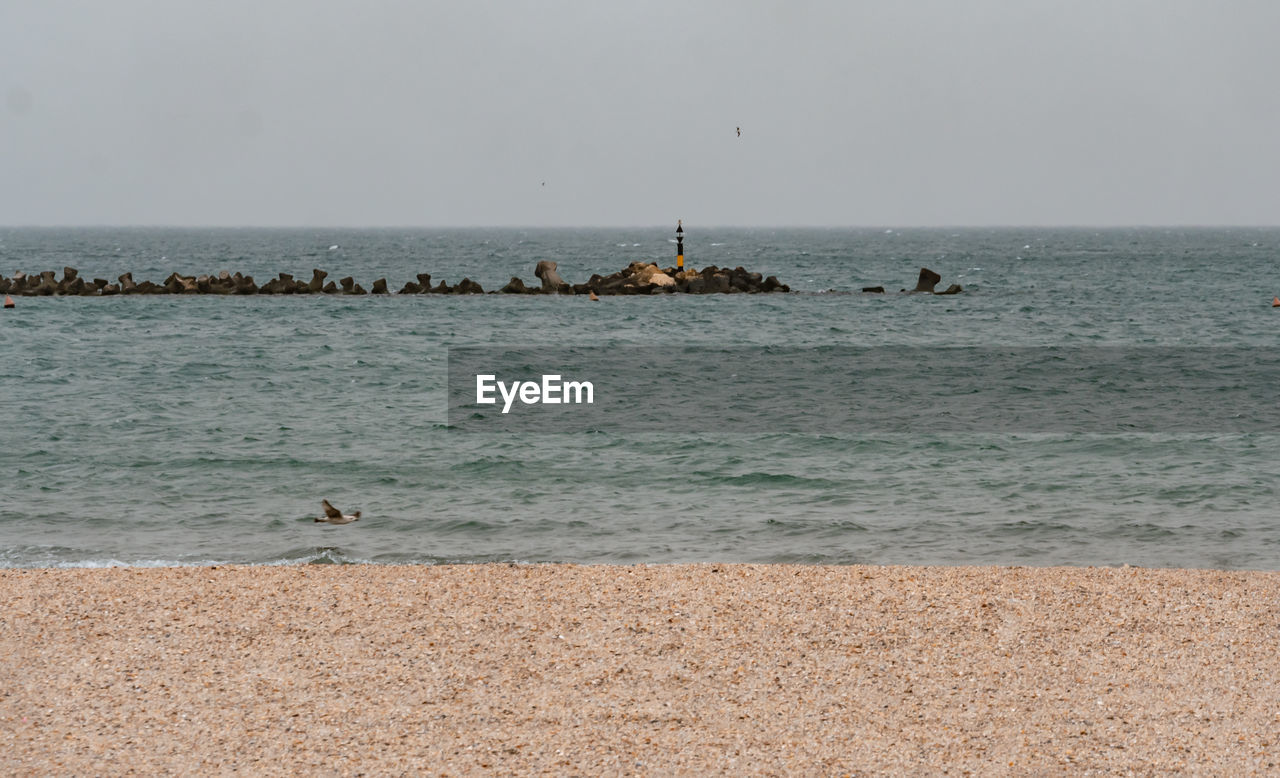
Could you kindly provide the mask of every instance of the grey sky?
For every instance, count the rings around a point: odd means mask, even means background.
[[[371,225],[647,225],[674,222],[729,225],[1279,224],[1280,174],[1280,2],[1170,0],[791,2],[560,2],[257,0],[250,2],[0,0],[0,224]]]

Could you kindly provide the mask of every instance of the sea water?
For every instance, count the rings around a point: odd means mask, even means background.
[[[0,316],[0,565],[22,567],[231,563],[662,562],[723,561],[835,563],[1118,565],[1275,569],[1280,566],[1280,437],[1265,397],[1230,414],[1232,390],[1276,386],[1278,229],[714,229],[689,224],[684,245],[689,266],[743,266],[790,284],[792,294],[616,297],[473,295],[25,298]],[[465,276],[493,291],[516,275],[535,287],[534,264],[551,259],[570,283],[642,260],[674,265],[674,231],[658,227],[568,230],[474,229],[0,229],[0,274],[77,267],[81,276],[162,281],[170,273],[244,272],[262,282],[282,271],[307,279],[313,267],[369,285],[382,276],[393,290],[423,271],[454,285]],[[450,418],[449,355],[487,350],[508,354],[527,349],[567,349],[589,370],[608,354],[626,403],[656,415],[657,423],[490,430]],[[895,405],[901,425],[832,413],[850,348],[897,363],[948,366],[964,379],[965,353],[1044,356],[1060,349],[1094,372],[1084,384],[1060,365],[1007,372],[974,365],[970,383],[1015,398],[1029,380],[1083,387],[1064,423],[1038,424],[1032,416],[993,415],[950,427],[933,399]],[[630,380],[617,354],[700,354],[712,380],[737,375],[725,360],[751,364],[758,353],[794,360],[782,398],[811,423],[788,426],[739,397],[695,397],[684,380]],[[1124,423],[1153,394],[1131,384],[1149,372],[1171,425]],[[959,296],[905,295],[923,266],[964,287]],[[316,523],[322,497],[362,519],[342,527]],[[953,380],[920,369],[908,379],[943,396]],[[1185,396],[1169,389],[1185,380],[1201,389]]]

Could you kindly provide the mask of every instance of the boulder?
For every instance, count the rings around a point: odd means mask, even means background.
[[[426,273],[418,273],[416,276],[417,280],[416,283],[412,281],[407,282],[401,290],[400,294],[426,294],[432,292],[431,285],[431,275]]]
[[[222,271],[217,277],[207,277],[207,293],[221,295],[228,295],[237,293],[237,284],[226,271]],[[197,279],[198,286],[200,286],[200,279]],[[202,291],[205,291],[205,287],[202,287]]]
[[[483,294],[483,290],[480,284],[464,277],[453,290],[453,294]]]
[[[869,293],[884,294],[885,290],[883,286],[876,286],[872,287],[863,287],[861,291],[864,293]]]
[[[913,292],[933,292],[935,287],[941,280],[941,276],[937,273],[927,268],[921,268],[917,284]]]
[[[748,293],[758,291],[758,287],[751,282],[750,274],[742,268],[738,267],[729,272],[727,276],[730,286],[729,293]]]
[[[653,276],[662,273],[655,263],[646,263],[632,262],[624,272],[624,273],[632,278],[635,283],[640,284],[645,284],[650,283]]]
[[[324,285],[324,280],[328,274],[326,271],[319,269],[313,269],[313,276],[311,280],[308,284],[309,291],[314,292],[322,292]]]
[[[33,279],[33,283],[28,283],[22,294],[26,296],[50,296],[58,293],[59,289],[53,271],[43,271],[40,275],[38,279]]]
[[[379,278],[373,282],[371,293],[373,294],[388,294],[387,282],[385,278]]]
[[[499,291],[499,293],[508,294],[524,294],[533,293],[537,291],[530,289],[524,285],[523,281],[518,277],[512,277],[510,281],[503,287]]]
[[[360,295],[365,294],[365,290],[360,285],[355,283],[353,278],[349,276],[339,280],[341,287],[341,294],[348,295]]]
[[[599,278],[593,283],[589,281],[592,290],[600,294],[610,295],[623,293],[622,289],[630,283],[630,277],[621,273],[617,273],[606,277],[600,278],[593,276],[593,278]]]
[[[937,295],[952,295],[961,293],[963,290],[961,286],[957,284],[951,284],[946,290],[934,293]]]
[[[561,293],[569,290],[569,286],[557,272],[557,263],[548,260],[544,260],[537,263],[535,270],[535,276],[541,279],[543,293]]]
[[[305,293],[307,286],[295,280],[292,274],[282,272],[278,274],[278,278],[269,283],[273,283],[277,293],[282,294],[290,294]]]

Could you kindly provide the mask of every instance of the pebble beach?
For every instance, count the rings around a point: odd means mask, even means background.
[[[723,565],[584,566],[479,564],[426,566],[330,565],[0,570],[0,772],[11,775],[72,774],[600,774],[1273,774],[1280,769],[1280,573],[1132,568],[922,567]]]

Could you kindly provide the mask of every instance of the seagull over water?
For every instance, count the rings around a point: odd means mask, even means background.
[[[326,499],[322,499],[322,505],[325,515],[324,517],[316,517],[313,521],[334,524],[347,524],[359,520],[362,512],[356,511],[352,514],[342,514],[340,510],[331,505]]]

